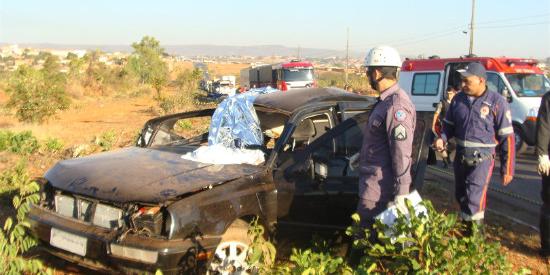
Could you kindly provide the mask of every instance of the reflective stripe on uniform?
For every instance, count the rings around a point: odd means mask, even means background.
[[[464,147],[472,147],[477,148],[475,147],[487,148],[491,148],[496,147],[497,144],[492,144],[494,143],[488,144],[476,142],[468,141],[461,140],[457,138],[455,138],[456,142],[456,144],[461,146]]]
[[[502,136],[507,135],[514,133],[513,127],[511,126],[503,128],[502,128],[498,131],[498,135]]]
[[[446,119],[444,119],[442,120],[446,123],[454,126],[454,123]]]

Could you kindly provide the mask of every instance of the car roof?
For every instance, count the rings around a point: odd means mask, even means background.
[[[340,102],[362,102],[371,101],[370,97],[359,95],[336,88],[305,88],[301,89],[294,89],[287,91],[279,91],[267,94],[260,95],[255,99],[254,104],[256,106],[260,106],[268,109],[272,109],[287,114],[291,114],[300,108],[309,105],[313,105],[317,103]]]

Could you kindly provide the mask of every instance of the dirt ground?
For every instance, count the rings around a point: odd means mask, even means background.
[[[0,112],[0,130],[9,130],[17,132],[30,129],[40,140],[49,137],[61,139],[67,148],[80,144],[90,143],[95,137],[107,131],[115,131],[117,138],[117,147],[126,146],[131,144],[138,131],[148,119],[158,116],[156,109],[156,103],[152,95],[144,95],[139,97],[111,98],[86,98],[73,102],[71,109],[57,113],[57,117],[42,125],[36,125],[20,123],[11,115],[4,111]],[[525,266],[532,270],[533,274],[550,274],[550,265],[537,256],[538,242],[538,233],[530,228],[516,224],[501,217],[488,214],[487,221],[490,225],[488,231],[489,239],[498,240],[502,243],[502,252],[506,254],[516,271]],[[439,189],[435,184],[427,184],[424,192],[426,197],[432,200],[438,209],[445,211],[456,211],[456,208],[449,198],[444,189]],[[33,176],[40,176],[57,160],[39,156],[31,156],[29,168]],[[6,153],[0,153],[0,170],[5,169],[8,165],[13,164],[14,157]],[[54,263],[53,266],[69,273],[80,272],[75,268],[68,265]],[[8,200],[0,200],[0,212],[5,214],[10,206]],[[221,70],[223,74],[237,71],[244,64],[234,64],[233,68]],[[8,99],[7,95],[0,89],[0,107]]]

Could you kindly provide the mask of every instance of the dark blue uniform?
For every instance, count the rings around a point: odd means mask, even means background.
[[[469,97],[465,92],[460,92],[454,97],[443,123],[443,133],[442,138],[446,141],[454,138],[457,146],[454,166],[456,198],[460,205],[463,219],[469,221],[483,219],[486,202],[486,193],[491,176],[494,164],[495,149],[500,143],[501,153],[501,175],[513,176],[515,159],[515,145],[510,108],[504,97],[497,93],[487,90],[478,98]]]
[[[394,199],[396,195],[404,195],[409,194],[409,189],[412,182],[410,171],[412,163],[412,146],[416,121],[416,113],[414,105],[405,91],[396,84],[381,93],[379,100],[370,114],[364,133],[362,148],[360,153],[359,174],[359,197],[358,212],[361,217],[362,224],[366,225],[373,222],[375,216],[387,208],[387,204]]]

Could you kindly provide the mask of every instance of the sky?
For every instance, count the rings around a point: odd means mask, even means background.
[[[133,0],[95,0],[91,1],[45,0],[0,0],[0,43],[37,43],[103,45],[129,45],[147,35],[155,37],[164,45],[178,45],[201,44],[243,46],[266,45],[280,45],[295,47],[345,50],[346,44],[346,31],[349,27],[350,51],[365,52],[372,47],[380,44],[394,46],[403,56],[434,55],[449,57],[467,54],[469,43],[468,27],[470,22],[472,0],[421,0],[349,1],[297,0],[255,1],[249,0],[221,1],[159,0],[155,1]],[[475,9],[474,54],[488,56],[510,56],[544,58],[550,57],[550,0],[477,0]]]

